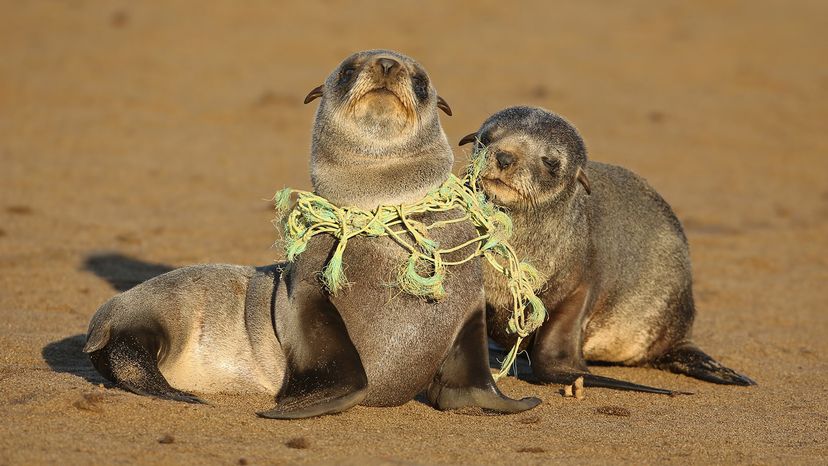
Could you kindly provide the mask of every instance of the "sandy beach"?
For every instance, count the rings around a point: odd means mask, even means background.
[[[23,2],[0,0],[0,419],[0,464],[551,464],[825,464],[828,456],[828,115],[828,3],[819,1],[581,2],[375,2],[184,2],[69,1]],[[698,312],[693,339],[715,358],[759,382],[755,387],[719,386],[648,368],[594,367],[597,374],[695,393],[679,398],[590,388],[584,401],[561,397],[560,386],[539,386],[509,377],[499,385],[510,397],[539,396],[544,402],[537,409],[513,416],[470,416],[438,411],[417,400],[395,408],[357,407],[339,415],[288,422],[256,418],[254,412],[274,406],[271,396],[204,395],[211,405],[189,405],[137,396],[114,387],[95,371],[81,350],[90,316],[111,296],[172,268],[197,263],[267,264],[280,259],[270,197],[285,185],[308,190],[310,131],[316,104],[302,105],[303,98],[350,52],[370,48],[394,48],[419,60],[455,113],[441,120],[452,145],[497,110],[516,104],[540,105],[563,115],[580,129],[592,159],[628,167],[648,180],[671,204],[684,225],[690,242]],[[468,159],[468,149],[456,148],[457,171]]]

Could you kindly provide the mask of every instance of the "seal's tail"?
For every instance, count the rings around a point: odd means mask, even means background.
[[[670,350],[650,363],[654,367],[659,369],[687,375],[702,380],[713,383],[746,386],[756,385],[755,381],[724,366],[705,353],[691,342],[685,342]]]

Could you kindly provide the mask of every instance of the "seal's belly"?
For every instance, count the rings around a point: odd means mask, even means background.
[[[174,357],[166,358],[159,364],[159,369],[171,385],[180,390],[204,393],[251,393],[262,392],[275,394],[281,385],[281,379],[268,376],[265,370],[257,364],[245,336],[243,340],[237,339],[232,346],[213,342],[189,342],[181,353]]]
[[[412,296],[401,290],[396,281],[406,257],[402,248],[388,238],[364,240],[360,237],[346,248],[344,262],[348,268],[351,286],[337,294],[332,300],[342,317],[352,341],[359,354],[369,382],[368,393],[362,404],[373,406],[390,406],[404,404],[428,387],[454,343],[457,335],[474,310],[483,311],[482,263],[478,258],[452,267],[443,283],[446,293],[440,301]],[[444,241],[450,245],[457,241]]]
[[[395,291],[389,301],[381,302],[373,297],[385,296],[381,290],[355,287],[350,290],[354,298],[360,298],[363,306],[355,307],[348,294],[333,301],[341,311],[349,334],[359,354],[369,382],[368,393],[362,404],[370,406],[393,406],[406,403],[429,385],[444,359],[466,315],[466,308],[460,309],[449,296],[439,303],[429,303]],[[367,312],[366,303],[371,310]]]
[[[646,335],[640,335],[634,332],[629,332],[628,329],[611,328],[599,330],[587,337],[584,342],[583,352],[585,360],[611,362],[632,364],[643,358],[649,345]]]
[[[632,300],[615,306],[610,309],[601,309],[596,311],[587,323],[584,336],[583,352],[585,360],[612,362],[632,365],[640,362],[646,358],[650,349],[658,335],[658,324],[652,320],[657,316],[650,310],[658,307],[652,303],[636,302]]]

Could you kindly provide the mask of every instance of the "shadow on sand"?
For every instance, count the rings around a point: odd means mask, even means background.
[[[91,383],[96,384],[110,384],[107,380],[95,370],[86,354],[81,351],[86,341],[86,335],[82,334],[77,334],[48,344],[44,346],[41,353],[44,360],[54,372],[63,373],[69,373],[81,377]]]
[[[119,253],[96,253],[88,256],[82,266],[82,270],[91,272],[110,283],[117,291],[123,292],[145,281],[174,269],[174,267],[168,265],[152,263],[129,257]]]

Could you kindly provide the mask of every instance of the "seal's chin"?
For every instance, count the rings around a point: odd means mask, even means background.
[[[513,205],[521,201],[523,197],[519,191],[499,178],[484,177],[480,181],[481,186],[486,194],[492,202],[498,205],[506,206]]]
[[[364,94],[359,100],[358,105],[365,105],[369,107],[394,114],[399,113],[407,115],[410,113],[408,108],[406,108],[404,97],[400,95],[392,89],[383,86],[372,89]]]

